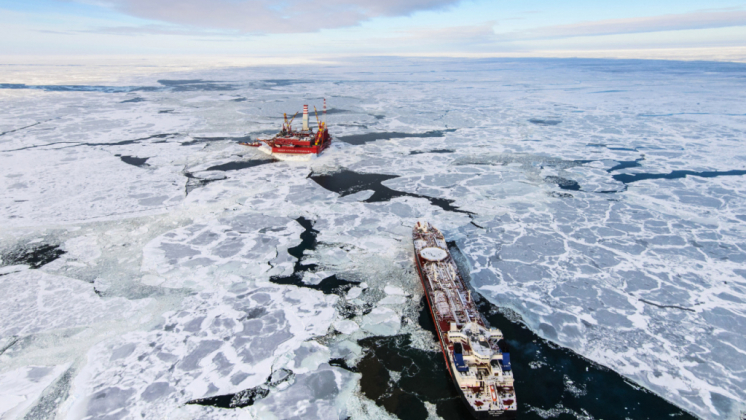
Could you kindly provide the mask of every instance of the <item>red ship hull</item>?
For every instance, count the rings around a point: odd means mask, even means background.
[[[329,141],[316,146],[304,145],[290,145],[274,146],[270,146],[272,154],[318,154],[327,148],[328,148],[331,142]]]

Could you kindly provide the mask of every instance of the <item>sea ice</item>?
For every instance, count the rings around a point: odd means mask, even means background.
[[[396,61],[379,71],[362,73],[356,63],[325,67],[193,70],[165,75],[122,75],[109,83],[71,89],[47,84],[0,90],[0,189],[0,265],[0,393],[5,417],[21,418],[30,412],[71,419],[94,418],[385,418],[391,415],[359,393],[360,375],[330,362],[339,359],[353,367],[363,352],[356,340],[375,335],[410,334],[412,346],[430,352],[439,351],[416,320],[423,290],[412,265],[411,228],[418,219],[430,220],[465,257],[465,275],[475,290],[500,307],[511,309],[534,332],[620,374],[701,418],[737,419],[746,396],[743,380],[746,320],[746,203],[743,192],[744,146],[743,69],[726,65],[647,62],[483,60],[468,72],[462,61],[432,60],[424,73],[419,63]],[[308,162],[278,162],[236,142],[276,131],[282,113],[324,96],[336,110],[327,117],[336,140],[319,158]],[[247,407],[235,410],[184,402],[247,391],[265,386],[270,392]],[[285,368],[295,379],[271,388],[266,380]],[[333,274],[345,286],[326,291],[312,289]],[[566,411],[533,408],[535,412],[554,416]],[[584,392],[568,382],[569,394]],[[302,249],[301,261],[288,251]],[[307,220],[315,233],[297,222]]]
[[[400,316],[394,309],[383,307],[378,307],[373,309],[370,313],[363,318],[362,328],[374,335],[383,335],[381,336],[395,335],[401,329]]]

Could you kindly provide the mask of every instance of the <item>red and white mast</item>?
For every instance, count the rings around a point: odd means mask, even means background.
[[[308,121],[308,105],[304,105],[303,110],[302,130],[304,131],[308,131],[309,130]]]

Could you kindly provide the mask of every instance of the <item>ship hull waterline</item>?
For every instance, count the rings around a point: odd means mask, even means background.
[[[258,150],[280,160],[305,161],[317,158],[323,151],[329,147],[330,143],[327,142],[321,145],[305,147],[285,147],[269,146],[265,144],[258,146]]]

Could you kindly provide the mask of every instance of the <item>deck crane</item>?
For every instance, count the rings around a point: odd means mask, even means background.
[[[296,112],[290,120],[289,122],[286,113],[282,114],[284,115],[284,120],[286,128],[288,133],[292,133],[292,129],[291,125],[293,121],[298,114],[298,112]]]
[[[318,144],[321,140],[323,137],[325,129],[326,131],[326,126],[325,122],[320,121],[318,116],[318,112],[315,106],[314,107],[315,117],[316,119],[318,128],[315,141],[315,144]]]

